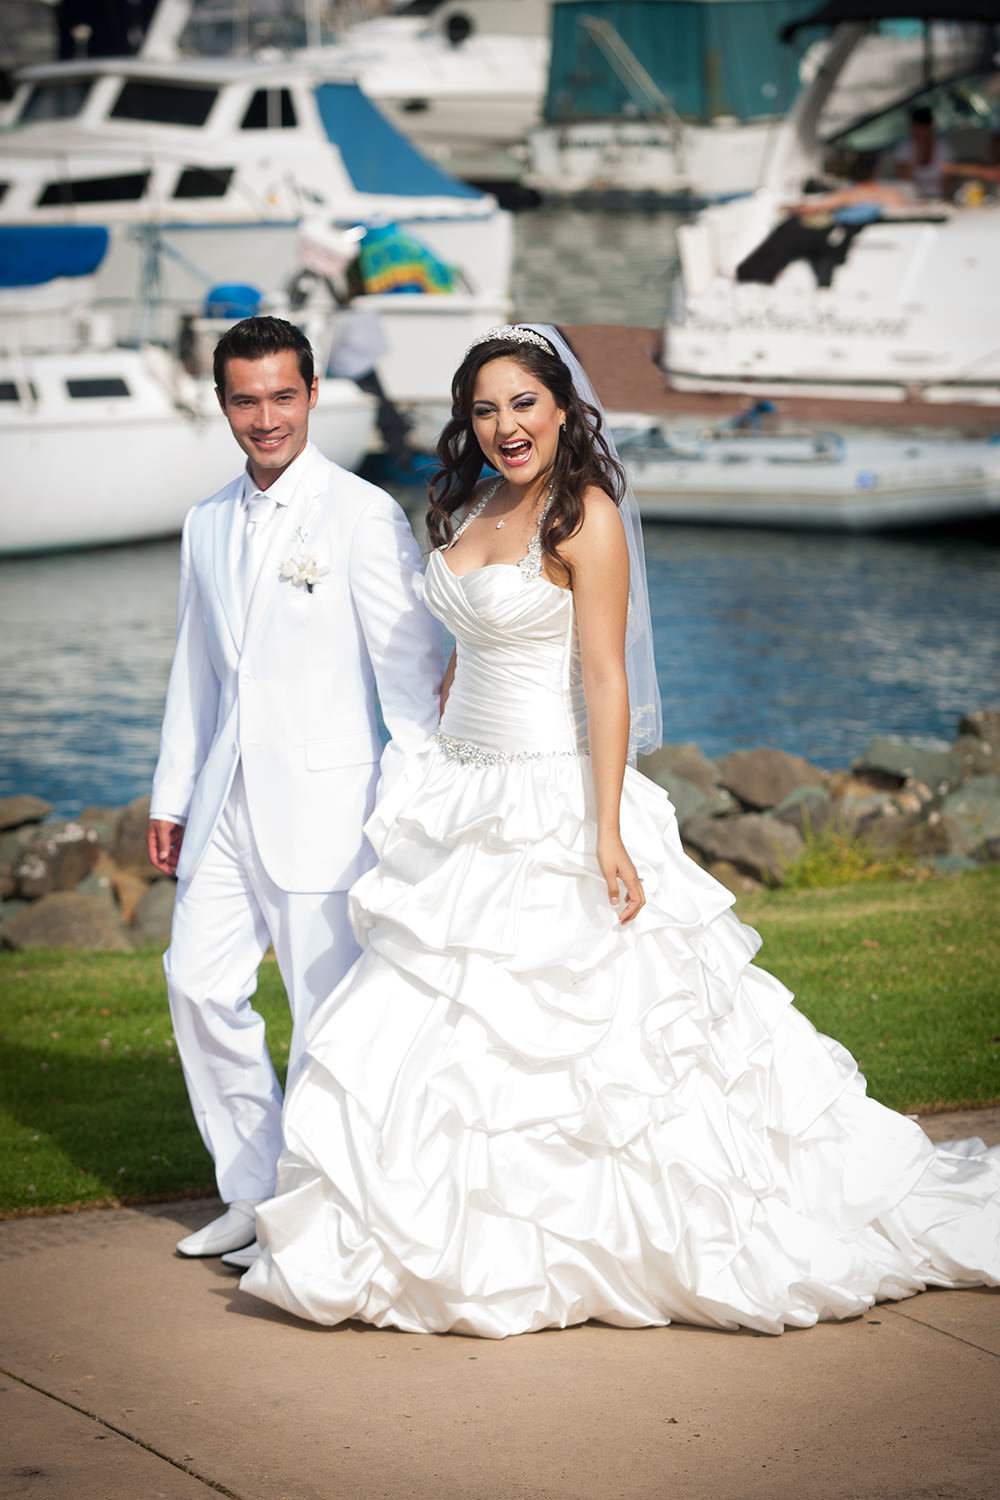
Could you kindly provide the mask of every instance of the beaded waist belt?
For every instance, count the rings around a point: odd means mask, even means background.
[[[551,751],[537,750],[506,751],[451,737],[439,729],[435,732],[434,739],[445,756],[461,764],[482,767],[549,759],[555,757],[578,757],[586,752],[578,749],[555,750]]]

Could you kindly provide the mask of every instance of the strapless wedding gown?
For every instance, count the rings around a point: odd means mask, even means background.
[[[307,1038],[310,1060],[287,1098],[277,1196],[257,1209],[262,1256],[242,1279],[242,1288],[321,1325],[353,1318],[396,1329],[501,1336],[595,1319],[619,1326],[689,1323],[770,1332],[860,1313],[878,1299],[905,1297],[929,1285],[959,1287],[1000,1281],[1000,1152],[970,1141],[935,1150],[917,1124],[869,1100],[852,1056],[803,1018],[780,982],[752,964],[760,939],[730,912],[732,895],[683,854],[669,797],[635,770],[626,770],[621,827],[648,900],[633,924],[619,926],[595,860],[595,822],[572,594],[549,583],[534,566],[493,565],[457,577],[440,551],[428,559],[426,600],[458,640],[458,671],[439,733],[413,754],[367,825],[379,862],[351,890],[351,913],[364,953],[314,1017]]]

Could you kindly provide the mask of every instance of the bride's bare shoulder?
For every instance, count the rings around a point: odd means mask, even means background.
[[[573,541],[582,544],[587,550],[615,545],[619,538],[624,540],[624,531],[620,513],[615,501],[599,486],[589,486],[583,497],[581,523],[573,537]]]

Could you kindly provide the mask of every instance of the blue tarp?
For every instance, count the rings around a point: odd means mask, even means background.
[[[76,277],[90,274],[99,266],[107,250],[109,236],[107,228],[99,226],[54,226],[0,227],[0,286],[9,287],[40,285],[59,277]]]
[[[415,196],[445,196],[459,198],[477,198],[481,196],[476,190],[450,176],[423,156],[378,110],[355,84],[323,83],[315,89],[317,105],[327,137],[340,151],[347,171],[356,190],[367,193]]]
[[[580,22],[586,16],[609,22],[682,118],[703,123],[722,113],[743,120],[786,113],[798,88],[798,61],[815,34],[804,35],[790,47],[779,40],[780,29],[810,12],[810,0],[583,0],[553,5],[552,53],[545,113],[551,124],[637,114],[627,86]]]

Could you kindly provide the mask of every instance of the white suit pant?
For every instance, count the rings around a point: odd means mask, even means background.
[[[239,769],[210,844],[191,879],[178,884],[170,946],[163,960],[178,1051],[198,1128],[214,1160],[220,1197],[228,1204],[238,1199],[258,1200],[274,1195],[276,1162],[282,1146],[281,1121],[282,1094],[267,1047],[264,1020],[252,1005],[260,962],[272,942],[294,1019],[286,1082],[290,1084],[305,1060],[303,1035],[311,1014],[335,987],[360,952],[347,917],[347,892],[299,893],[283,891],[270,880],[262,864],[252,834],[241,773]]]

